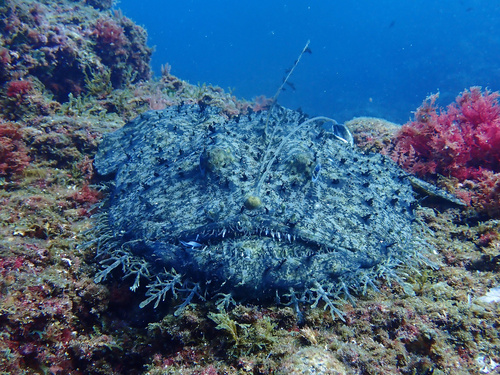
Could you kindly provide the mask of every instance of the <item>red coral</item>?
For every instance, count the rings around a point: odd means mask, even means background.
[[[480,87],[472,87],[459,95],[456,100],[445,109],[438,110],[435,104],[438,95],[432,95],[426,99],[420,108],[416,111],[414,120],[402,126],[384,152],[406,170],[425,178],[441,175],[455,179],[460,183],[461,195],[469,195],[472,204],[491,213],[491,209],[500,202],[500,106],[498,102],[499,93],[486,90],[482,92]],[[462,184],[469,180],[469,184]]]
[[[17,126],[11,123],[0,123],[0,176],[7,176],[12,174],[19,173],[29,164],[30,159],[27,153],[26,145],[22,139],[22,136]]]

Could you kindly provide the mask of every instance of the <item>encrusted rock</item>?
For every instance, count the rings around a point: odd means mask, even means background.
[[[336,358],[332,352],[322,348],[316,347],[309,347],[300,350],[292,355],[290,358],[286,358],[278,370],[276,374],[285,375],[307,374],[312,375],[344,375],[347,373],[344,365]]]

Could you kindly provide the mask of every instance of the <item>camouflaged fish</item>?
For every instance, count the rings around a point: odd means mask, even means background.
[[[181,105],[158,111],[149,111],[103,139],[95,159],[95,168],[99,174],[111,180],[108,202],[96,224],[98,255],[102,257],[103,268],[95,278],[100,282],[116,269],[122,269],[124,276],[136,278],[131,289],[136,289],[142,279],[149,287],[142,307],[154,301],[156,307],[163,299],[173,297],[184,301],[177,310],[178,315],[191,301],[209,298],[240,302],[292,304],[298,312],[301,305],[323,305],[339,315],[337,301],[376,287],[377,279],[384,278],[404,283],[400,266],[417,267],[425,246],[415,230],[413,207],[415,202],[408,176],[390,160],[379,154],[364,154],[353,148],[349,130],[324,117],[309,119],[302,113],[274,105],[271,113],[261,112],[230,118],[215,106]]]

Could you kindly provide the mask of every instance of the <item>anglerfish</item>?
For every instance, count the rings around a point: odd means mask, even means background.
[[[143,281],[148,287],[142,307],[152,302],[157,305],[170,295],[182,301],[175,313],[180,313],[191,301],[210,298],[225,301],[291,304],[298,311],[302,304],[315,306],[321,304],[338,314],[337,301],[375,287],[379,278],[402,280],[399,266],[416,267],[421,260],[422,242],[415,230],[414,208],[416,203],[406,174],[389,159],[379,154],[363,154],[349,142],[347,129],[325,118],[309,118],[300,112],[276,106],[269,112],[252,113],[229,118],[220,108],[193,104],[146,112],[120,129],[103,137],[94,162],[97,173],[109,179],[109,198],[96,225],[98,252],[104,266],[95,278],[100,282],[113,270],[121,267],[125,277],[134,277],[133,290]]]

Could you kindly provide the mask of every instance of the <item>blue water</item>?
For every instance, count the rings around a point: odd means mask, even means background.
[[[207,83],[231,89],[236,96],[250,99],[259,95],[273,96],[285,75],[309,39],[312,53],[304,56],[290,80],[297,89],[284,91],[277,102],[294,109],[301,108],[310,115],[325,115],[344,121],[356,116],[377,116],[401,123],[406,122],[428,94],[440,91],[440,105],[448,105],[465,88],[476,85],[500,90],[500,2],[473,0],[362,0],[354,2],[326,0],[307,1],[221,0],[204,1],[196,0],[169,1],[165,0],[122,0],[118,5],[127,16],[148,29],[150,45],[157,47],[153,57],[153,69],[159,76],[161,64],[170,63],[173,74],[192,83]]]

